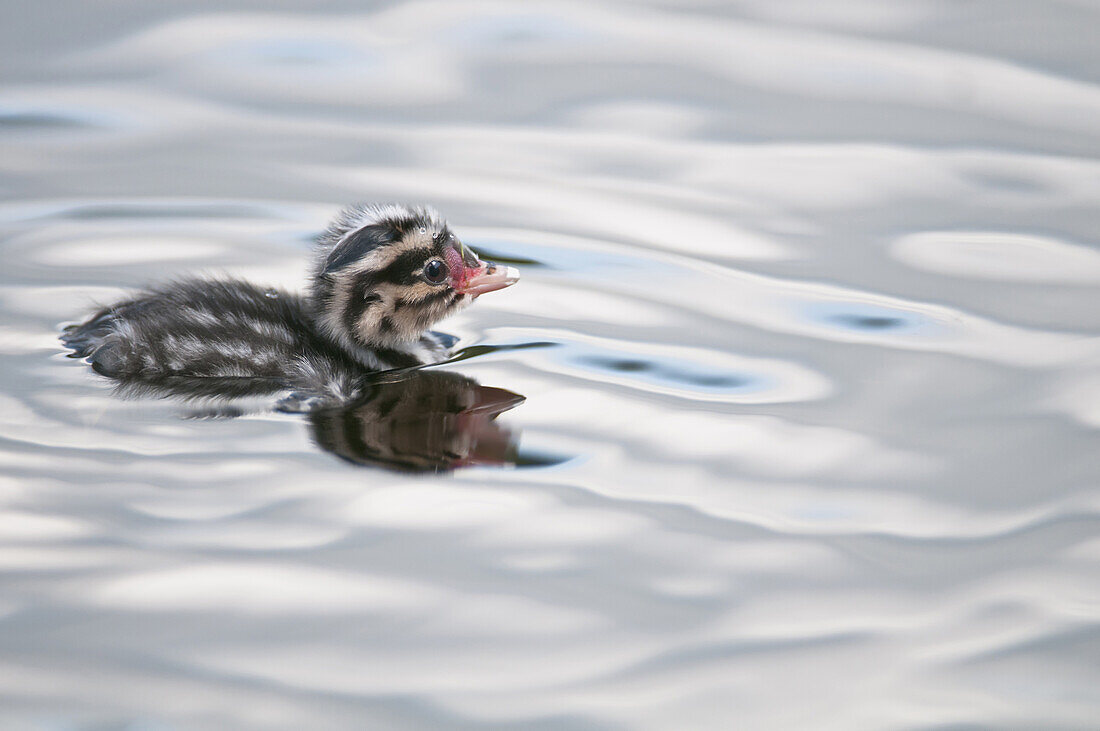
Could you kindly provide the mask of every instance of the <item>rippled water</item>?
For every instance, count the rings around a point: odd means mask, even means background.
[[[1088,3],[528,2],[323,3],[311,11],[239,2],[24,5],[0,30],[0,286],[2,377],[0,509],[0,715],[5,729],[365,728],[1095,728],[1100,718],[1100,251],[1099,12]],[[486,464],[419,476],[378,468],[376,445],[422,429],[365,408],[336,422],[248,406],[234,419],[154,396],[124,399],[59,346],[59,328],[133,288],[182,274],[227,272],[276,286],[301,287],[311,239],[340,205],[358,200],[432,202],[475,249],[521,266],[521,284],[485,298],[442,328],[462,337],[463,357],[411,388],[454,389],[497,405],[476,416]],[[451,451],[470,424],[445,420],[439,437]]]

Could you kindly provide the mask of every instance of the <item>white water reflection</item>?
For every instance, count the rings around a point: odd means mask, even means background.
[[[357,616],[365,612],[398,611],[421,607],[426,601],[439,598],[431,588],[389,578],[359,576],[349,573],[319,570],[315,567],[296,567],[281,563],[266,565],[251,562],[242,564],[221,563],[210,565],[191,565],[180,568],[128,575],[103,583],[89,599],[91,603],[144,611],[199,612],[223,611],[248,614],[283,614],[350,613]]]
[[[938,231],[906,235],[893,243],[892,252],[897,259],[918,268],[944,274],[985,279],[1032,282],[1062,282],[1068,284],[1100,284],[1100,253],[1092,248],[1047,237],[1005,232]]]

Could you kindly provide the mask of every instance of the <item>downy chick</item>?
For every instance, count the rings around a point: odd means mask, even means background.
[[[479,295],[510,286],[518,280],[517,270],[482,261],[456,238],[439,214],[427,207],[385,206],[356,206],[342,211],[319,239],[309,290],[304,296],[232,279],[182,279],[102,309],[82,324],[67,327],[61,337],[76,357],[85,357],[97,372],[125,383],[202,378],[221,380],[249,379],[269,386],[266,391],[291,390],[304,409],[354,400],[365,372],[415,367],[444,359],[454,339],[428,330],[435,322],[471,303]]]

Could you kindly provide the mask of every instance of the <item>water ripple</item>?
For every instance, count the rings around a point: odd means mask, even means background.
[[[870,0],[717,3],[433,0],[273,12],[242,1],[208,9],[62,1],[54,13],[30,5],[7,24],[0,134],[0,360],[0,677],[4,728],[73,727],[654,729],[806,726],[1094,728],[1098,715],[1096,666],[1100,364],[1096,211],[1100,209],[1098,12],[1086,3],[883,3]],[[370,408],[338,424],[242,409],[237,419],[181,420],[178,406],[146,397],[126,402],[59,352],[57,326],[152,280],[214,272],[300,287],[310,240],[339,205],[359,200],[431,202],[478,251],[522,268],[522,282],[442,323],[463,348],[442,368],[528,397],[506,422],[524,433],[515,464],[557,464],[536,469],[474,467],[445,476],[407,476],[352,465],[323,452],[381,424]]]
[[[825,398],[832,390],[827,378],[801,365],[776,359],[753,358],[712,350],[590,337],[582,337],[578,334],[543,330],[540,335],[554,337],[555,347],[534,351],[524,364],[585,380],[613,384],[641,391],[666,395],[688,400],[734,403],[775,403]],[[504,328],[497,328],[495,337],[508,337],[509,331]]]
[[[955,276],[1016,282],[1056,282],[1079,285],[1100,283],[1100,252],[1092,248],[1048,237],[1001,231],[932,231],[905,235],[892,243],[891,252],[896,259],[923,270]]]

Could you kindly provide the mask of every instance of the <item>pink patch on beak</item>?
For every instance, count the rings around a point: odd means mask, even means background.
[[[444,252],[451,274],[453,289],[462,294],[468,294],[475,298],[481,294],[505,288],[519,280],[519,271],[512,267],[500,266],[471,257],[465,260],[455,248],[450,247]],[[475,262],[475,266],[468,265]]]
[[[469,276],[461,255],[454,247],[448,246],[444,252],[445,258],[450,272],[452,285],[455,290],[459,292],[464,292]]]

